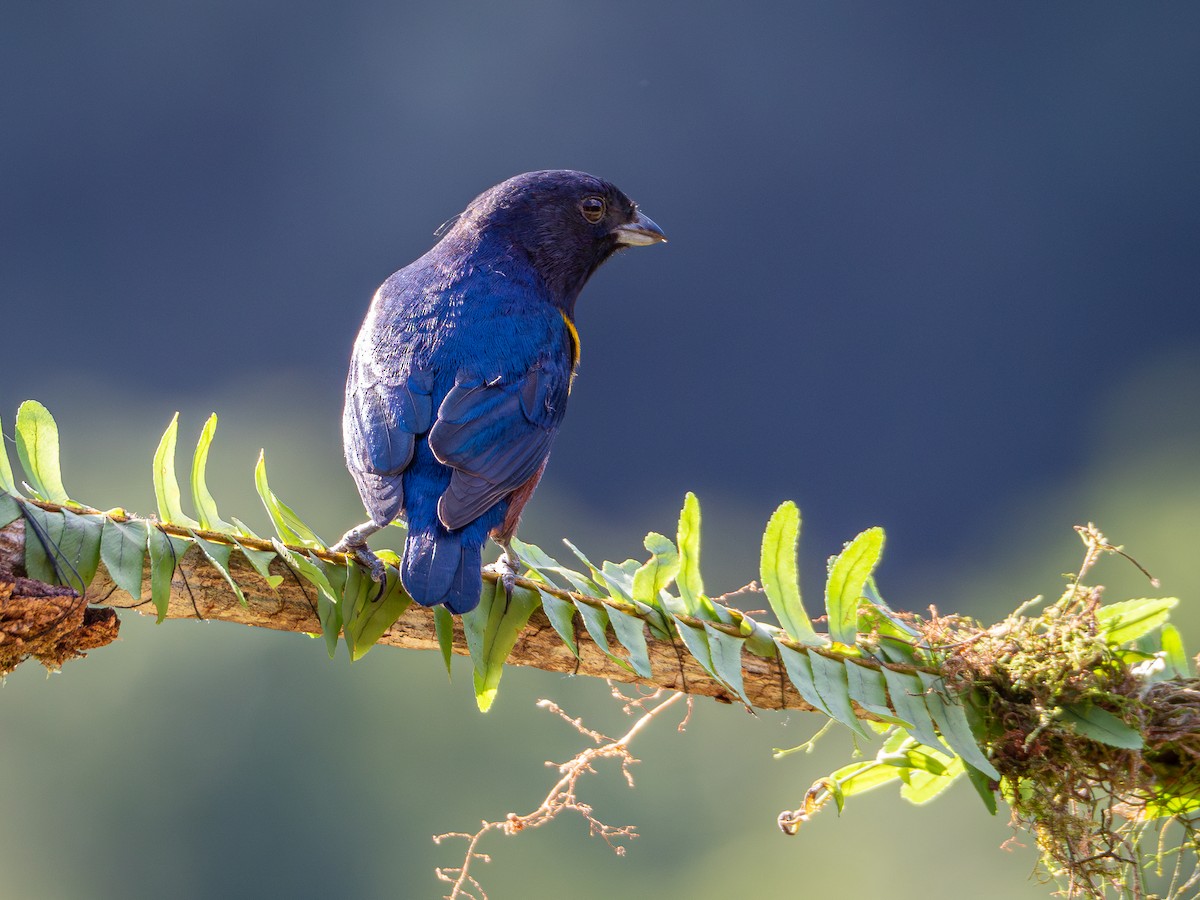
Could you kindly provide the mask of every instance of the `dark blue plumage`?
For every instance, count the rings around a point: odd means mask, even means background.
[[[612,184],[582,172],[555,170],[522,174],[489,189],[472,202],[430,252],[391,276],[377,291],[357,339],[350,364],[343,421],[346,460],[371,520],[346,533],[337,546],[378,565],[363,543],[366,537],[402,515],[408,526],[400,577],[409,593],[424,606],[443,603],[456,614],[477,606],[481,589],[481,549],[489,534],[504,547],[508,574],[516,569],[509,543],[523,507],[539,480],[564,413],[580,349],[573,320],[576,298],[595,269],[620,248],[666,240],[661,230]]]

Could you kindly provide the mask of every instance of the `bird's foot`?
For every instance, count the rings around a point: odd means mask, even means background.
[[[359,563],[369,569],[371,577],[373,581],[382,583],[386,577],[385,564],[366,546],[366,538],[372,534],[380,530],[380,526],[368,521],[346,532],[342,537],[331,549],[335,552],[343,552],[349,554]]]
[[[385,563],[363,543],[349,543],[344,539],[330,548],[336,552],[344,552],[351,556],[354,560],[368,569],[372,580],[378,583],[384,583],[386,576]]]
[[[516,580],[522,568],[522,562],[509,545],[503,545],[504,551],[491,568],[496,572],[508,598],[511,599],[512,593],[516,585]]]

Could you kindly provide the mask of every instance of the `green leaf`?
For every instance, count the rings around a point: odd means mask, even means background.
[[[949,697],[944,690],[943,680],[937,676],[922,672],[918,674],[925,689],[925,703],[940,732],[953,751],[969,765],[995,781],[999,781],[1001,776],[980,748],[971,730],[963,707],[957,699]]]
[[[337,570],[337,576],[343,583],[346,576],[346,567],[335,567],[328,569],[318,561],[293,550],[276,539],[272,539],[272,545],[281,558],[298,574],[317,589],[317,611],[328,653],[331,659],[335,656],[338,636],[342,623],[340,600],[341,593],[330,580],[330,575]]]
[[[604,583],[609,587],[609,593],[615,599],[623,600],[627,603],[633,603],[632,590],[633,578],[639,563],[631,559],[619,564],[608,561],[603,562],[600,573]]]
[[[652,674],[645,633],[645,622],[640,618],[613,609],[608,616],[616,638],[627,649],[629,662],[636,673],[643,678],[650,678]]]
[[[249,547],[234,538],[233,543],[241,552],[247,561],[252,567],[267,583],[273,589],[277,589],[283,580],[282,576],[270,573],[270,563],[278,557],[274,550],[262,550]]]
[[[587,576],[561,565],[537,546],[525,543],[514,537],[511,541],[511,545],[522,562],[546,581],[551,582],[550,574],[557,574],[566,579],[577,592],[591,596],[597,596],[605,591],[598,585],[593,583]]]
[[[936,756],[944,761],[944,774],[937,774],[927,771],[913,770],[907,782],[901,788],[901,796],[913,805],[922,805],[929,802],[953,785],[966,769],[961,757],[947,757],[943,754],[937,752]]]
[[[65,526],[62,512],[47,512],[31,503],[23,504],[25,520],[25,565],[27,577],[46,584],[60,584],[59,567],[56,563],[59,553],[59,547]]]
[[[47,512],[32,504],[25,504],[25,567],[29,578],[49,584],[63,584],[83,594],[93,578],[98,567],[103,518],[99,516],[80,516],[67,511]]]
[[[229,570],[229,562],[234,545],[221,542],[210,541],[200,537],[193,532],[191,536],[207,560],[218,571],[234,593],[241,605],[247,606],[248,602],[242,590],[233,578]]]
[[[747,708],[752,708],[744,690],[741,655],[745,639],[727,634],[705,624],[713,666],[720,681],[732,689]]]
[[[704,592],[704,585],[700,569],[700,549],[701,515],[699,501],[693,493],[688,492],[679,520],[677,537],[679,558],[679,569],[675,579],[686,613],[692,616],[714,620],[718,619],[715,610]]]
[[[880,671],[867,668],[848,659],[844,663],[847,675],[849,695],[861,708],[876,715],[883,721],[901,725],[908,729],[912,723],[894,714],[888,704],[884,678]]]
[[[33,400],[27,400],[19,407],[16,419],[16,441],[18,456],[31,487],[43,500],[59,504],[71,503],[61,480],[59,452],[59,435],[55,420],[42,404]]]
[[[280,540],[285,543],[296,544],[325,550],[326,544],[295,512],[292,508],[278,498],[270,488],[267,479],[265,459],[265,451],[261,450],[255,469],[255,483],[256,489],[271,519]]]
[[[809,655],[777,642],[777,646],[789,678],[802,698],[809,704],[830,718],[835,718],[833,713],[826,704],[816,687]]]
[[[157,612],[157,623],[161,624],[168,612],[172,579],[178,564],[192,543],[190,539],[169,534],[159,527],[149,527],[148,547],[151,566],[151,598]]]
[[[15,482],[4,440],[2,421],[0,419],[0,492],[12,495],[19,495]]]
[[[1174,677],[1184,679],[1193,677],[1193,671],[1191,661],[1186,654],[1182,637],[1178,629],[1172,623],[1163,625],[1161,636],[1161,643],[1168,665],[1173,671]],[[0,514],[0,519],[4,518]]]
[[[585,626],[594,643],[614,662],[632,672],[633,668],[628,661],[612,652],[606,634],[609,623],[609,613],[607,608],[602,606],[595,606],[575,600],[575,606],[579,611]]]
[[[698,627],[687,624],[675,618],[676,628],[683,643],[688,651],[712,677],[718,681],[722,680],[715,670],[707,632],[703,627]]]
[[[137,520],[119,521],[107,518],[103,524],[100,547],[100,556],[114,584],[130,596],[135,602],[140,601],[148,539],[147,523]]]
[[[1144,740],[1140,733],[1115,715],[1102,708],[1084,703],[1063,706],[1062,721],[1072,725],[1077,733],[1095,741],[1122,749],[1139,750],[1144,748]]]
[[[1179,603],[1178,599],[1173,597],[1132,599],[1100,607],[1096,612],[1097,621],[1108,645],[1115,646],[1131,642],[1147,634],[1165,623],[1169,617],[1169,611]]]
[[[996,794],[992,787],[992,781],[988,776],[971,766],[964,766],[969,781],[980,797],[986,808],[993,817],[997,814],[998,805]]]
[[[93,580],[99,564],[104,517],[99,515],[78,515],[64,510],[64,529],[60,547],[66,567],[64,582],[82,595]]]
[[[670,539],[658,533],[652,532],[646,535],[644,542],[645,549],[652,554],[651,559],[639,567],[634,574],[632,593],[634,599],[653,607],[662,607],[662,593],[674,580],[679,570],[680,560],[678,550]],[[681,604],[678,609],[669,609],[670,612],[685,612]]]
[[[387,569],[383,583],[375,583],[361,566],[352,565],[346,568],[346,579],[342,602],[343,630],[352,661],[360,660],[396,621],[412,602],[394,570]]]
[[[0,490],[0,529],[21,517],[21,506],[15,495]]]
[[[923,684],[915,675],[884,668],[882,672],[887,686],[891,708],[899,718],[907,723],[907,729],[921,744],[934,748],[947,755],[954,755],[952,751],[941,741],[936,732],[925,699],[925,690]]]
[[[841,663],[817,653],[810,653],[809,657],[816,689],[824,701],[825,705],[832,713],[832,717],[863,737],[870,737],[869,733],[854,713],[849,694],[848,678],[845,666]]]
[[[451,663],[453,650],[454,628],[453,616],[444,605],[438,605],[433,608],[433,615],[436,633],[443,661],[447,672],[448,678],[452,678]]]
[[[531,615],[540,603],[537,592],[517,586],[508,597],[501,583],[497,580],[490,595],[485,586],[478,608],[461,616],[474,666],[474,686],[477,705],[481,712],[487,712],[494,702],[505,662]]]
[[[846,798],[862,794],[879,787],[901,779],[901,770],[894,766],[876,761],[866,761],[848,765],[837,770],[828,777],[836,786],[836,791],[831,791],[840,811],[843,807]]]
[[[206,468],[209,450],[217,427],[217,416],[213,412],[205,423],[194,453],[191,477],[191,484],[194,503],[202,528],[212,531],[224,532],[233,531],[233,526],[220,518],[215,501],[206,485]]]
[[[153,478],[159,517],[161,521],[174,524],[190,529],[201,528],[200,523],[183,512],[180,499],[180,493],[174,464],[177,438],[179,412],[176,412],[166,429],[155,452],[153,463]]]
[[[882,552],[885,536],[882,528],[874,527],[860,533],[834,560],[829,573],[826,590],[826,606],[829,622],[830,636],[836,641],[849,645],[854,645],[857,635],[858,603],[863,594],[864,586],[878,563]]]
[[[383,585],[372,581],[368,573],[359,566],[350,566],[347,571],[346,599],[354,592],[355,602],[352,614],[347,602],[343,601],[345,621],[343,629],[351,654],[352,662],[361,659],[393,625],[413,602],[403,586],[394,569],[387,569]],[[435,612],[435,626],[438,621]],[[442,637],[439,632],[439,644]]]
[[[816,633],[803,606],[798,577],[797,551],[801,520],[798,508],[794,502],[788,501],[779,506],[769,521],[762,539],[760,571],[762,583],[772,610],[786,633],[796,641],[811,644],[818,643]]]
[[[574,625],[575,605],[571,602],[562,599],[547,592],[540,591],[543,610],[557,633],[575,656],[579,659],[579,653],[574,633]]]

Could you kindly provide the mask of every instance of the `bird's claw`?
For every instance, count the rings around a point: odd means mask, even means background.
[[[386,576],[386,569],[383,561],[363,543],[349,543],[343,540],[334,546],[333,550],[346,553],[354,558],[354,560],[368,569],[373,582],[384,583]]]
[[[500,583],[504,589],[507,599],[511,599],[513,591],[516,586],[516,580],[521,568],[520,558],[509,548],[505,548],[505,550],[492,566],[498,577]]]

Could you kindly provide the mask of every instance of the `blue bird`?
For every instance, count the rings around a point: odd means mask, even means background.
[[[466,613],[478,604],[482,588],[481,549],[489,535],[505,550],[498,566],[509,587],[520,565],[510,545],[523,508],[540,480],[565,410],[580,352],[574,317],[576,299],[592,273],[619,249],[666,241],[663,231],[614,185],[580,171],[552,170],[517,175],[477,196],[430,251],[386,280],[375,295],[355,343],[348,374],[343,421],[345,456],[370,520],[348,531],[334,548],[356,554],[380,578],[383,566],[366,547],[366,538],[402,515],[408,526],[400,577],[408,593],[423,606],[445,605],[454,614]]]

